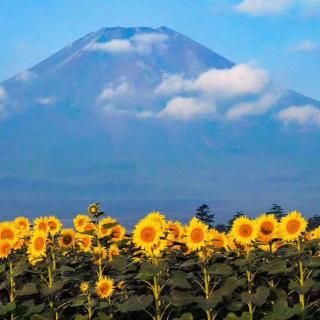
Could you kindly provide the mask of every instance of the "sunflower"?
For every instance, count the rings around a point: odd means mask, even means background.
[[[112,295],[114,288],[114,280],[108,277],[101,277],[96,283],[96,292],[99,297],[103,299],[107,299],[108,298]]]
[[[112,224],[117,224],[117,220],[111,217],[106,217],[99,222],[98,227],[98,237],[101,238],[112,235]]]
[[[35,219],[33,223],[34,225],[34,229],[37,230],[43,231],[45,232],[49,232],[49,226],[47,221],[47,217],[39,217]]]
[[[306,219],[303,218],[301,212],[297,211],[292,211],[286,216],[282,218],[279,227],[281,236],[284,241],[288,241],[288,242],[296,240],[306,229],[307,227],[307,223]]]
[[[166,222],[165,221],[165,215],[164,215],[157,211],[152,211],[144,218],[145,220],[149,220],[159,225],[161,228],[165,227]]]
[[[112,237],[111,240],[114,241],[120,241],[124,239],[126,232],[126,230],[122,225],[118,224],[111,228],[111,233]]]
[[[28,247],[28,254],[36,258],[40,257],[45,256],[46,252],[47,245],[47,233],[43,231],[39,230],[35,230],[32,235]]]
[[[219,249],[225,248],[226,249],[228,245],[228,240],[224,232],[219,232],[215,229],[210,229],[209,234],[210,240],[209,244],[213,246],[214,248]]]
[[[84,294],[86,294],[89,290],[90,286],[89,282],[81,282],[80,287],[81,292]]]
[[[168,232],[167,237],[168,240],[172,242],[181,242],[183,238],[184,234],[184,228],[182,224],[178,221],[173,221],[171,220],[167,222],[166,227],[166,231]]]
[[[69,228],[66,228],[61,230],[60,237],[58,241],[60,247],[63,248],[70,248],[74,246],[76,242],[76,233],[73,229]]]
[[[80,214],[76,216],[73,221],[76,231],[80,232],[84,232],[87,225],[91,223],[91,219],[86,215],[84,215]]]
[[[310,240],[315,239],[319,239],[320,237],[320,226],[316,228],[310,232]]]
[[[245,216],[242,216],[234,220],[232,227],[231,232],[236,242],[241,245],[247,245],[249,244],[257,238],[258,233],[258,229],[256,223],[252,220]]]
[[[92,241],[92,236],[90,235],[77,233],[76,235],[77,241],[78,245],[79,243],[80,250],[84,251],[82,252],[87,252],[91,251]]]
[[[96,225],[92,222],[88,223],[84,226],[84,232],[91,232],[96,230],[97,229]]]
[[[0,259],[4,259],[9,257],[8,256],[10,255],[12,249],[12,245],[9,241],[3,240],[1,241],[0,242]]]
[[[274,214],[264,214],[262,215],[256,219],[256,223],[258,228],[258,240],[259,240],[263,243],[267,243],[274,239],[276,235],[278,226],[278,222]]]
[[[49,227],[49,232],[52,236],[53,235],[57,234],[60,230],[62,226],[62,224],[60,220],[54,216],[49,216],[47,219],[47,223]]]
[[[107,252],[105,248],[101,246],[99,247],[94,247],[93,249],[93,253],[95,258],[94,262],[95,264],[99,264],[99,263],[107,258]]]
[[[28,260],[31,265],[34,266],[38,263],[44,260],[43,259],[42,257],[36,257],[32,255],[28,255]]]
[[[208,241],[209,235],[209,233],[208,226],[195,217],[193,218],[192,218],[188,225],[186,229],[186,239],[185,239],[187,247],[192,251],[198,250],[206,246],[206,241]]]
[[[30,222],[28,218],[20,216],[21,217],[17,217],[13,222],[16,227],[19,231],[20,235],[23,237],[27,235],[30,229]]]
[[[157,244],[153,247],[149,249],[146,249],[146,253],[151,257],[160,257],[162,256],[164,252],[167,247],[167,241],[162,239],[160,239]]]
[[[3,222],[1,223],[0,224],[0,241],[7,241],[13,244],[19,240],[18,234],[18,230],[16,228],[14,223],[12,222]]]
[[[114,244],[110,245],[110,246],[108,250],[108,258],[111,262],[114,256],[118,256],[120,253],[119,247],[115,244]]]
[[[89,205],[88,210],[88,212],[90,215],[97,216],[99,215],[99,211],[100,207],[98,203],[94,203],[94,204]]]
[[[163,236],[163,232],[159,225],[153,221],[149,219],[145,219],[141,220],[137,223],[133,232],[132,240],[136,247],[139,247],[143,249],[150,249],[159,242],[161,236]]]

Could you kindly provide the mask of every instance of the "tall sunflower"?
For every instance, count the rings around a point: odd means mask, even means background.
[[[118,256],[120,254],[120,250],[118,246],[116,244],[112,244],[112,246],[111,244],[108,250],[108,258],[111,262],[114,256]]]
[[[163,232],[160,226],[153,221],[149,219],[142,219],[137,223],[133,232],[132,240],[136,247],[138,247],[144,249],[149,249],[157,244],[162,236],[163,236]]]
[[[91,221],[90,217],[86,215],[78,214],[73,220],[74,226],[77,232],[83,232],[87,231],[85,229],[87,225],[91,223]]]
[[[210,240],[209,244],[215,248],[218,249],[227,248],[228,244],[228,240],[224,232],[219,232],[215,229],[210,229],[209,234]]]
[[[256,223],[258,228],[258,240],[259,240],[263,243],[268,243],[276,237],[277,230],[278,226],[278,222],[274,214],[270,214],[266,215],[267,214],[263,214],[256,219]]]
[[[297,211],[292,211],[286,216],[282,218],[279,227],[280,233],[284,241],[288,241],[288,242],[296,240],[306,229],[307,227],[307,223],[306,219],[302,216],[301,212]]]
[[[143,219],[151,221],[157,224],[162,228],[164,228],[166,224],[165,218],[166,219],[165,215],[162,214],[158,211],[153,211],[151,212]]]
[[[0,240],[0,259],[4,259],[8,258],[9,254],[10,255],[12,248],[12,244],[9,242],[5,240]]]
[[[91,235],[78,233],[76,236],[77,240],[77,242],[79,245],[81,251],[85,252],[89,252],[91,251],[92,243],[92,237]]]
[[[198,250],[206,246],[209,239],[209,233],[208,226],[201,221],[195,217],[190,220],[188,227],[187,225],[185,239],[187,247],[192,251]]]
[[[57,234],[60,230],[62,226],[62,224],[60,220],[54,216],[49,216],[47,219],[47,223],[49,227],[49,230],[48,230],[51,235],[53,235]]]
[[[0,223],[0,241],[7,241],[13,244],[19,240],[18,233],[18,231],[14,223],[5,221],[5,222]]]
[[[111,228],[111,233],[112,237],[111,240],[114,241],[120,241],[124,239],[126,232],[126,230],[122,225],[118,224]]]
[[[13,222],[18,230],[19,230],[20,235],[23,237],[27,235],[30,230],[30,222],[28,218],[22,216],[18,216]]]
[[[245,216],[243,216],[238,218],[234,221],[232,226],[231,233],[236,242],[241,245],[247,245],[251,243],[252,241],[256,240],[258,234],[258,230],[256,222],[252,220]]]
[[[40,217],[36,218],[33,222],[34,228],[36,230],[44,231],[45,232],[49,232],[49,226],[47,221],[47,217]]]
[[[108,255],[106,249],[104,247],[100,246],[101,247],[95,247],[93,248],[94,262],[96,264],[98,264],[107,258]]]
[[[107,299],[108,298],[112,295],[114,288],[114,280],[108,277],[101,277],[96,283],[96,292],[99,297],[103,299]]]
[[[106,217],[99,222],[98,227],[98,237],[101,238],[112,235],[112,230],[113,224],[117,224],[117,220],[111,217]]]
[[[167,237],[168,240],[174,242],[181,242],[183,238],[185,232],[184,227],[179,221],[175,221],[169,220],[166,225]]]
[[[45,256],[46,252],[47,244],[47,233],[43,231],[39,230],[35,230],[32,235],[28,246],[28,254],[36,258],[40,257]]]
[[[61,230],[60,235],[58,242],[59,246],[62,248],[70,248],[74,246],[76,242],[76,233],[73,229],[69,228],[66,228]]]

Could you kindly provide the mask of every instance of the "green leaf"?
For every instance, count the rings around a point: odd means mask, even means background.
[[[176,271],[172,272],[172,275],[168,281],[169,285],[170,285],[174,288],[186,289],[190,289],[191,287],[187,279],[187,273],[186,273],[182,271]]]
[[[176,306],[182,306],[187,305],[198,302],[197,297],[196,297],[192,295],[187,291],[173,290],[171,293],[170,297],[171,297],[172,304]]]
[[[62,289],[64,285],[64,282],[62,281],[56,281],[51,288],[47,287],[48,286],[43,286],[40,291],[42,295],[47,296],[53,294],[58,291]]]
[[[5,305],[0,305],[0,316],[3,316],[9,313],[10,312],[14,311],[16,308],[16,304],[13,302],[11,302]]]
[[[201,296],[197,297],[198,302],[198,306],[203,310],[205,311],[210,310],[212,310],[216,308],[218,304],[222,301],[222,296],[216,295],[214,295],[208,299],[205,299],[205,298]]]
[[[22,296],[36,294],[38,292],[37,287],[34,283],[26,283],[21,290],[17,290],[16,293],[17,296]]]
[[[124,303],[117,303],[116,306],[119,310],[120,312],[124,312],[124,313],[128,312],[137,311],[145,309],[151,304],[153,300],[153,296],[151,295],[140,295],[142,296],[133,295],[128,298]]]
[[[236,316],[237,315],[233,313],[229,313],[224,319],[225,320],[250,320],[251,318],[250,314],[248,312],[244,312],[240,317]]]
[[[192,314],[188,312],[189,313],[184,313],[181,317],[177,318],[172,319],[174,320],[193,320],[193,316]]]
[[[267,299],[269,295],[270,291],[269,289],[263,286],[259,286],[261,287],[258,287],[256,292],[255,294],[251,294],[248,292],[242,292],[241,295],[241,301],[246,304],[251,303],[259,307],[266,303]]]
[[[0,273],[4,272],[6,268],[6,264],[2,263],[1,265],[0,263]]]
[[[76,307],[84,305],[84,304],[87,300],[87,297],[85,296],[80,296],[76,297],[70,305],[70,307]]]
[[[315,283],[315,281],[310,278],[306,280],[305,281],[303,285],[302,285],[296,281],[291,280],[289,285],[289,289],[290,289],[298,293],[299,294],[305,294],[309,291],[311,290]]]
[[[224,263],[215,263],[217,264],[213,264],[212,269],[210,270],[213,274],[214,275],[228,276],[232,274],[233,272],[233,268],[230,266]]]

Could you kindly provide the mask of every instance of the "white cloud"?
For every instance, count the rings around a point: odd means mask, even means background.
[[[239,12],[244,13],[255,16],[259,16],[276,15],[280,14],[286,11],[291,5],[295,1],[291,0],[243,0],[241,3],[237,4],[234,8]]]
[[[86,50],[99,51],[103,51],[113,53],[140,52],[143,53],[150,51],[153,44],[157,43],[161,43],[167,40],[168,36],[162,33],[141,33],[135,35],[128,39],[114,39],[107,42],[96,42],[89,44],[86,48]]]
[[[317,50],[319,46],[316,43],[309,40],[304,40],[306,41],[303,41],[294,47],[293,46],[292,51],[303,52],[311,52]]]
[[[213,104],[207,101],[192,97],[175,97],[167,102],[165,108],[157,115],[160,117],[166,117],[173,118],[179,120],[189,121],[195,118],[202,118],[211,115],[215,112],[216,108]]]
[[[25,70],[18,74],[15,78],[15,80],[23,82],[26,82],[35,78],[36,78],[36,74],[35,73],[28,70]]]
[[[4,87],[0,85],[0,101],[4,99],[6,96],[6,91]]]
[[[108,42],[96,42],[91,44],[88,48],[89,50],[96,51],[104,51],[112,53],[116,53],[133,51],[133,48],[130,42],[131,41],[120,39],[115,39]]]
[[[53,96],[48,96],[50,97],[42,97],[38,99],[37,100],[38,103],[42,105],[48,106],[53,104],[56,103],[57,99],[57,98]]]
[[[253,94],[261,92],[266,87],[269,82],[269,79],[266,71],[254,67],[247,64],[240,64],[228,69],[210,69],[199,76],[195,79],[185,79],[180,75],[174,75],[165,77],[158,87],[155,89],[155,93],[162,95],[170,95],[176,93],[195,91],[214,98],[217,99],[229,98],[242,95]]]
[[[315,125],[320,126],[320,109],[312,105],[306,105],[302,106],[292,106],[285,109],[279,112],[278,115],[279,119],[285,124],[294,123],[296,123],[303,126]]]
[[[111,100],[115,98],[122,97],[130,95],[134,93],[134,88],[126,81],[122,81],[119,85],[115,86],[112,86],[112,85],[105,88],[100,95],[97,100],[99,101],[104,100]]]
[[[238,119],[244,116],[253,115],[260,115],[265,113],[279,100],[280,96],[279,94],[269,93],[267,93],[263,95],[257,101],[251,102],[246,102],[240,103],[236,105],[229,110],[226,115],[228,119]]]

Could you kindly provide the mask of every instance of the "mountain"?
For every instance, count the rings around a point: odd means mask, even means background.
[[[308,214],[314,213],[319,205],[318,195],[320,190],[318,173],[320,168],[319,146],[320,102],[274,84],[265,71],[253,65],[234,63],[180,33],[165,27],[153,29],[144,27],[132,28],[115,27],[93,32],[78,40],[31,68],[3,82],[0,86],[0,164],[1,168],[0,185],[1,217],[19,214],[31,215],[53,213],[67,219],[68,214],[84,210],[89,202],[101,201],[106,211],[128,222],[152,209],[164,210],[175,216],[187,218],[202,201],[212,206],[222,222],[239,209],[254,213],[267,209],[274,201],[283,204],[287,209],[300,208]]]

